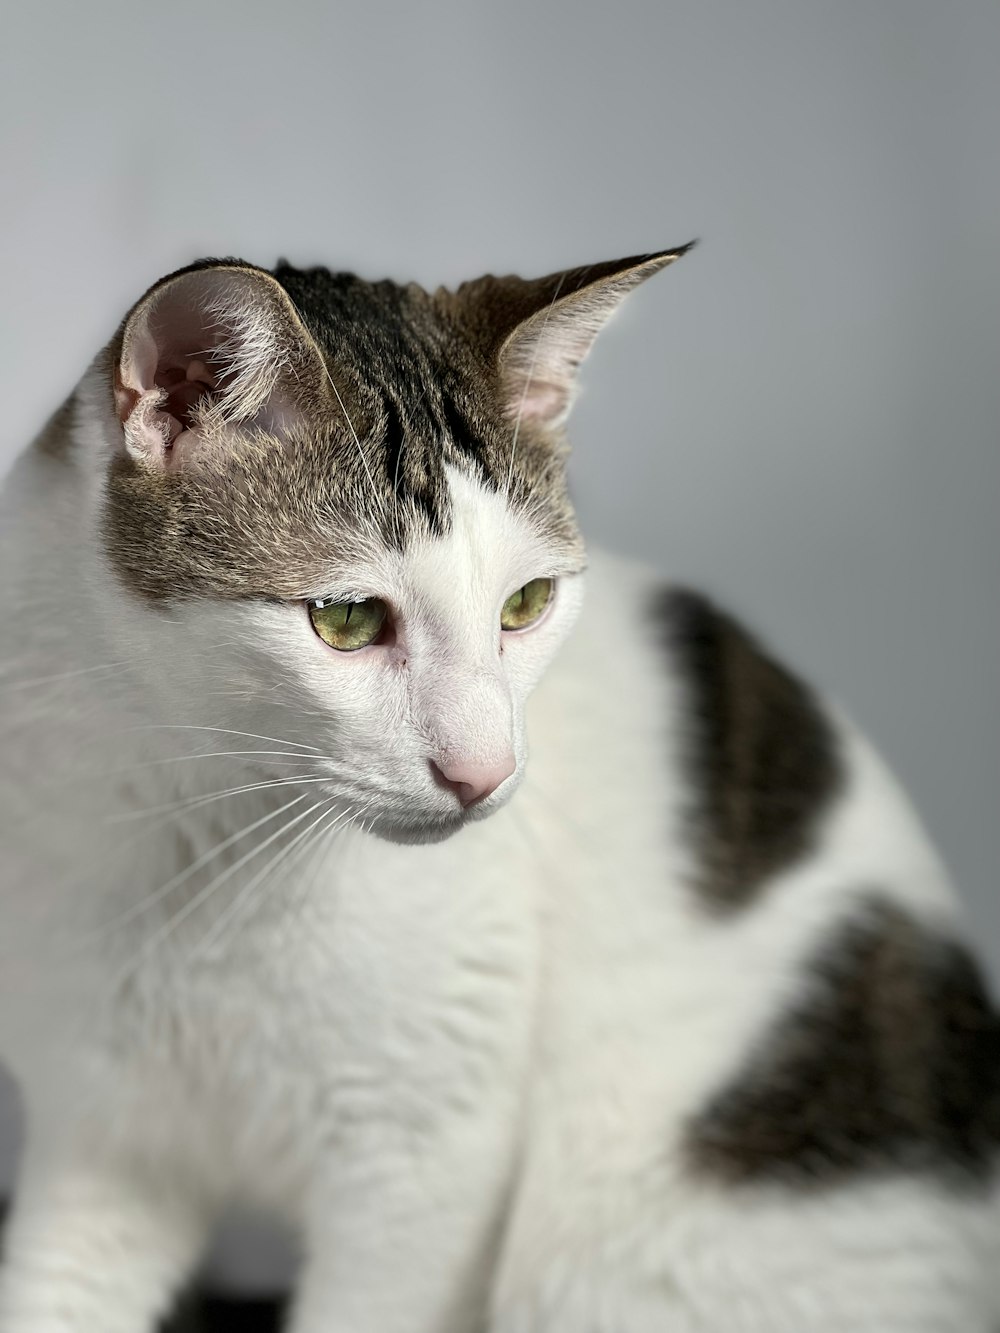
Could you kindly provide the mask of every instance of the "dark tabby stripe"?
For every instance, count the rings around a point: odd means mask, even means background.
[[[657,596],[653,610],[669,660],[669,670],[681,679],[686,697],[687,759],[692,797],[688,813],[703,872],[701,886],[708,902],[721,909],[745,905],[764,881],[799,860],[810,848],[822,817],[840,786],[841,772],[835,737],[819,705],[805,685],[776,661],[739,625],[702,596],[683,589],[667,589]]]
[[[490,367],[459,328],[444,321],[432,298],[414,286],[401,287],[390,282],[368,283],[351,275],[318,268],[304,271],[281,265],[275,272],[347,393],[359,429],[368,424],[367,447],[377,461],[380,453],[394,502],[422,514],[433,533],[448,529],[449,500],[443,465],[471,461],[482,481],[494,486],[510,433],[489,396]]]
[[[992,1005],[978,967],[963,946],[939,937],[895,906],[874,898],[867,914],[841,928],[806,969],[802,1001],[774,1026],[739,1074],[704,1110],[691,1127],[687,1146],[696,1169],[732,1182],[781,1181],[800,1186],[835,1181],[856,1172],[927,1171],[973,1187],[986,1183],[1000,1152],[1000,1017]]]

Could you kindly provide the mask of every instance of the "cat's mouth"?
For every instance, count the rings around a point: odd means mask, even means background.
[[[405,845],[433,844],[445,841],[469,825],[489,818],[504,807],[518,784],[514,780],[503,795],[491,798],[466,808],[458,808],[448,811],[387,811],[368,824],[368,832],[389,842]]]
[[[345,822],[383,841],[401,845],[423,845],[443,842],[471,824],[489,819],[506,805],[519,786],[523,770],[520,762],[514,760],[499,773],[492,773],[479,783],[479,790],[461,790],[458,781],[445,782],[438,780],[419,791],[411,791],[369,774],[368,781],[345,781],[342,774],[330,772],[328,794],[345,812]]]

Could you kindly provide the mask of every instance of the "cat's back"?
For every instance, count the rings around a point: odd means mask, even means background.
[[[574,632],[536,698],[531,735],[546,737],[533,751],[542,766],[554,755],[577,796],[591,784],[602,802],[621,795],[625,820],[658,822],[701,903],[711,911],[739,911],[797,875],[813,875],[825,863],[837,878],[949,913],[953,899],[945,873],[909,801],[874,747],[838,705],[818,691],[737,616],[706,593],[673,583],[646,565],[598,550],[589,563],[584,609]]]

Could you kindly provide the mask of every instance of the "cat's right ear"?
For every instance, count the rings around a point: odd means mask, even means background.
[[[128,453],[142,465],[162,471],[197,462],[199,453],[212,449],[226,427],[236,426],[288,440],[327,407],[328,378],[323,357],[283,288],[270,273],[240,263],[206,261],[168,277],[153,287],[126,317],[115,346],[114,399]]]

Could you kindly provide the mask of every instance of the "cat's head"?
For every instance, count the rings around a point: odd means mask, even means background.
[[[144,641],[156,716],[295,741],[321,782],[314,789],[345,811],[360,811],[383,836],[414,840],[440,837],[504,804],[520,782],[525,760],[523,704],[572,624],[581,600],[584,551],[567,491],[565,426],[578,367],[603,323],[630,289],[683,253],[681,249],[559,273],[536,281],[489,277],[437,293],[282,264],[272,273],[235,261],[205,261],[166,278],[147,293],[125,320],[105,359],[107,488],[101,503],[104,549],[130,641]]]

